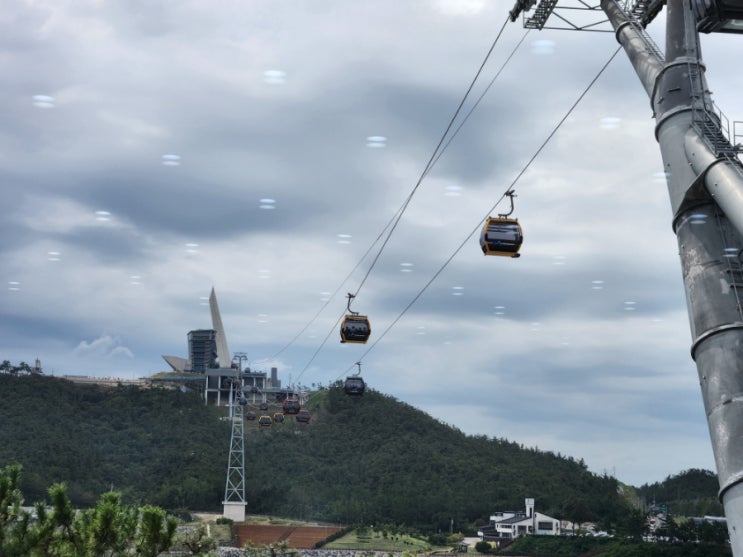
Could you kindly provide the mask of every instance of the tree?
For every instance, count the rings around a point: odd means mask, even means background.
[[[14,545],[14,540],[8,536],[9,532],[18,521],[22,522],[22,516],[23,512],[20,508],[23,502],[22,495],[19,488],[21,466],[15,465],[11,465],[0,471],[0,551],[4,555],[10,557],[17,554]]]
[[[668,535],[671,541],[687,542],[696,541],[696,531],[693,520],[690,519],[677,521],[669,517],[667,524]]]
[[[588,507],[584,500],[580,497],[574,496],[568,502],[565,507],[564,512],[565,516],[575,524],[577,524],[579,531],[581,524],[591,520],[592,516]]]
[[[489,553],[493,550],[491,546],[488,542],[484,541],[480,541],[475,544],[475,550],[479,553]]]
[[[619,519],[616,527],[617,533],[625,537],[631,538],[635,540],[641,540],[643,536],[648,532],[647,523],[645,514],[638,509],[627,510],[627,513]]]
[[[13,369],[16,371],[20,371],[28,373],[30,373],[32,368],[25,361],[21,361],[18,366],[17,366]]]
[[[74,511],[64,483],[54,484],[48,491],[51,501],[50,509],[43,501],[35,504],[33,514],[21,508],[23,497],[19,487],[21,466],[11,465],[0,471],[0,557],[41,557],[50,555],[64,557],[121,557],[134,554],[146,557],[155,557],[172,546],[177,522],[160,508],[149,505],[141,507],[126,506],[121,504],[121,495],[116,492],[104,493],[94,508],[81,511]]]
[[[177,536],[177,540],[176,544],[185,547],[190,551],[192,555],[198,555],[205,554],[217,548],[216,540],[208,536],[206,528],[204,524],[200,524],[194,528],[185,531]]]
[[[137,553],[146,557],[156,557],[163,551],[169,549],[173,542],[177,522],[171,518],[167,518],[164,509],[150,505],[146,505],[140,509],[139,524],[137,530],[137,536],[136,543]]]
[[[700,542],[722,545],[729,543],[729,535],[727,526],[724,522],[704,520],[699,526],[698,530],[698,534]]]
[[[137,525],[137,509],[133,507],[122,507],[120,494],[116,492],[110,492],[103,494],[95,508],[83,512],[80,516],[82,539],[85,549],[93,555],[119,555],[124,553],[130,545],[130,541],[135,534]]]

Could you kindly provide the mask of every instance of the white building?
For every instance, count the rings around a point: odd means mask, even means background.
[[[535,503],[533,498],[526,498],[525,503],[525,511],[509,511],[497,512],[490,516],[490,524],[478,530],[478,535],[482,541],[500,542],[513,540],[521,536],[530,534],[545,535],[561,535],[561,524],[559,520],[535,511]]]

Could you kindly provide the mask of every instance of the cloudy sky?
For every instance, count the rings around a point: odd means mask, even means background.
[[[161,354],[187,356],[186,332],[211,326],[207,297],[216,289],[231,352],[245,352],[254,371],[278,367],[282,381],[309,385],[342,379],[359,359],[370,387],[394,396],[467,433],[495,436],[586,460],[589,469],[638,486],[693,467],[715,469],[695,368],[676,242],[649,101],[623,52],[619,53],[538,155],[538,151],[618,47],[611,32],[525,31],[519,21],[506,27],[455,125],[472,112],[421,182],[384,249],[380,240],[418,181],[511,8],[512,0],[219,0],[211,2],[192,0],[26,0],[6,4],[0,17],[3,125],[0,129],[0,168],[4,195],[1,221],[0,358],[16,363],[39,358],[46,373],[134,378],[169,369]],[[739,57],[739,37],[703,36],[703,49],[714,100],[731,119],[743,114],[741,73],[726,71]],[[483,257],[478,244],[479,228],[512,184],[525,237],[521,259]],[[337,328],[349,292],[359,292],[352,309],[369,316],[374,331],[368,345],[340,345]],[[648,29],[662,46],[662,17]]]

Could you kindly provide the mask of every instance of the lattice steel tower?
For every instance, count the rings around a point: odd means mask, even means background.
[[[243,522],[245,518],[245,510],[247,503],[245,496],[245,463],[244,440],[243,398],[239,380],[235,379],[230,389],[229,415],[231,426],[231,433],[230,450],[228,460],[225,494],[223,504],[224,508],[223,515],[237,522]],[[237,398],[238,404],[235,404]]]

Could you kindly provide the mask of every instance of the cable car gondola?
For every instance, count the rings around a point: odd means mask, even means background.
[[[366,343],[369,338],[371,330],[369,320],[366,316],[354,314],[345,316],[341,326],[340,334],[342,343]]]
[[[303,409],[299,411],[295,417],[296,422],[302,423],[306,423],[305,424],[310,422],[310,414],[307,410]]]
[[[284,419],[284,414],[279,412],[275,412],[273,416],[273,421],[276,423],[283,423],[285,418]]]
[[[365,390],[365,383],[362,377],[358,376],[352,376],[346,378],[344,385],[344,390],[347,395],[354,396],[362,396]]]
[[[271,417],[271,416],[266,415],[262,415],[258,420],[258,424],[260,428],[268,428],[272,425],[273,421]]]
[[[513,203],[514,191],[510,190],[504,195],[508,196],[511,202],[511,210],[505,214],[499,214],[498,217],[487,217],[480,236],[480,245],[482,250],[485,255],[516,257],[520,257],[519,250],[523,241],[523,232],[517,219],[508,218],[514,208]]]
[[[347,377],[344,384],[344,391],[347,395],[352,396],[359,397],[363,395],[366,386],[364,380],[360,375],[361,367],[361,362],[357,362],[356,364],[359,370],[357,374]]]
[[[301,406],[300,402],[298,398],[286,398],[283,403],[283,413],[286,414],[295,415],[299,413]]]
[[[344,316],[340,329],[341,343],[359,343],[363,344],[367,342],[371,333],[371,327],[368,317],[363,315],[359,315],[358,312],[353,312],[350,308],[351,301],[355,296],[349,293],[348,296],[348,314]]]

